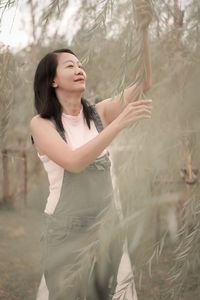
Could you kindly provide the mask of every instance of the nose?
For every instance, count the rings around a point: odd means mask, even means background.
[[[83,69],[78,66],[75,68],[75,74],[78,75],[83,75]]]

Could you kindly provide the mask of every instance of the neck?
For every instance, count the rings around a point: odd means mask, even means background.
[[[81,98],[82,94],[79,93],[75,94],[64,93],[60,91],[56,93],[59,101],[60,102],[63,109],[63,113],[66,113],[64,114],[75,116],[79,114],[81,109]]]

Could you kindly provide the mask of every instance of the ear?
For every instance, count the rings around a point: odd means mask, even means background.
[[[52,85],[52,87],[56,88],[57,86],[58,88],[58,84],[54,81],[56,80],[53,80]]]

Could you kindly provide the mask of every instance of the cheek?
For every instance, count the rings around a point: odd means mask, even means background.
[[[73,73],[72,75],[69,71],[63,70],[61,70],[58,72],[57,73],[56,79],[58,84],[62,84],[63,82],[65,83],[71,79],[73,78]]]

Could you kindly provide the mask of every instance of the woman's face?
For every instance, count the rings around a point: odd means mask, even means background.
[[[73,93],[74,92],[79,92],[81,93],[85,91],[86,83],[86,74],[84,70],[83,69],[82,65],[77,58],[77,57],[72,54],[68,53],[59,53],[57,58],[58,60],[56,75],[54,79],[53,86],[57,89],[63,90],[67,92]]]

